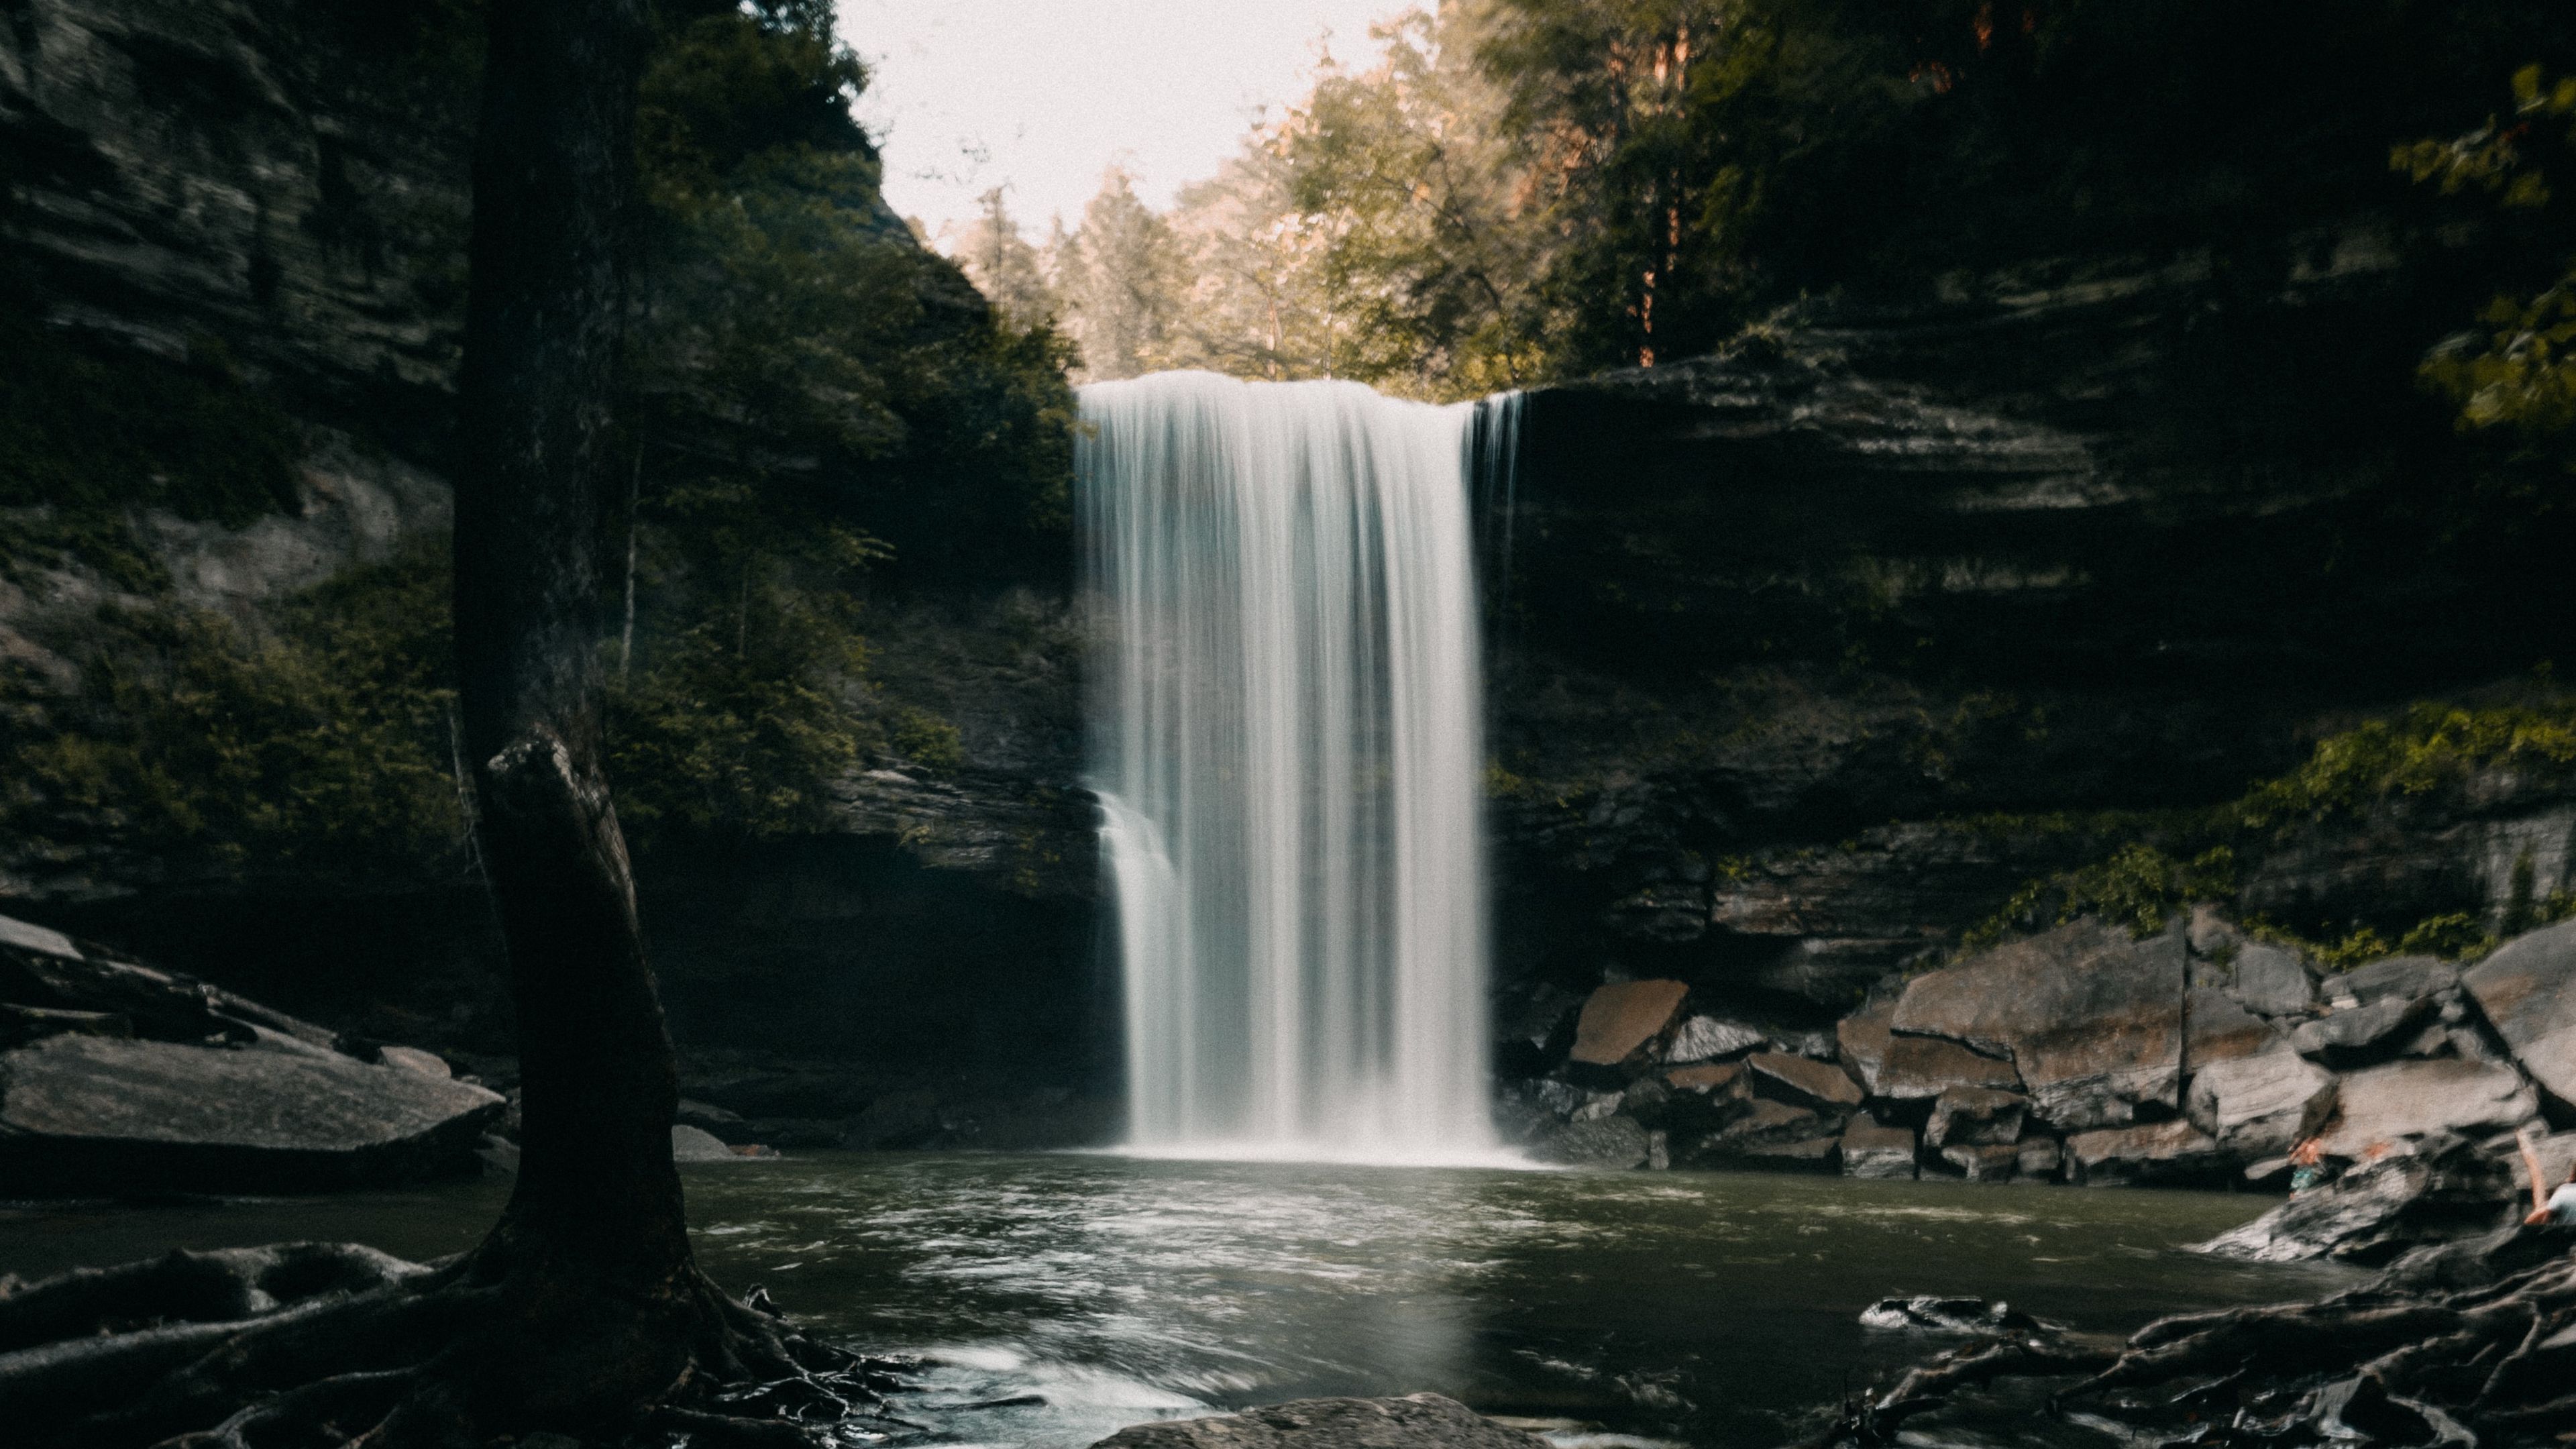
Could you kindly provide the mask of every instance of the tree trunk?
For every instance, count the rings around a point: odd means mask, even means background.
[[[479,794],[478,834],[509,952],[522,1058],[524,1163],[509,1206],[485,1250],[503,1271],[506,1331],[494,1363],[557,1363],[569,1342],[583,1344],[588,1373],[550,1368],[529,1399],[637,1396],[665,1385],[681,1369],[694,1275],[668,1133],[676,1104],[675,1062],[640,939],[630,866],[601,761],[601,469],[620,339],[622,234],[631,208],[635,95],[645,36],[642,0],[501,0],[492,7],[486,91],[475,163],[470,292],[461,396],[464,454],[455,519],[455,630],[465,742]]]

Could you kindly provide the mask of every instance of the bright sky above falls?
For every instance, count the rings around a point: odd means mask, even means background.
[[[1372,53],[1368,25],[1407,8],[1404,0],[842,0],[842,33],[875,71],[860,113],[883,143],[887,166],[885,193],[895,209],[936,229],[973,213],[984,190],[1006,184],[1011,208],[1038,234],[1053,213],[1074,222],[1111,162],[1128,164],[1148,205],[1162,207],[1176,187],[1209,174],[1235,148],[1256,107],[1292,102],[1304,95],[1320,38],[1330,32],[1332,53],[1348,61]]]

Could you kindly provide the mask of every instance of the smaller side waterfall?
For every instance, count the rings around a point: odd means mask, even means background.
[[[1421,1161],[1495,1158],[1487,1096],[1486,927],[1480,669],[1466,481],[1473,409],[1396,402],[1351,383],[1259,384],[1185,372],[1085,387],[1078,473],[1086,587],[1101,635],[1092,709],[1094,781],[1103,802],[1103,850],[1119,921],[1133,1148],[1166,1153]]]

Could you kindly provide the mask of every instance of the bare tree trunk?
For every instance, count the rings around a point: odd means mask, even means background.
[[[481,802],[477,829],[510,955],[522,1060],[523,1164],[510,1205],[485,1250],[503,1271],[505,1322],[492,1362],[556,1364],[576,1341],[586,1368],[525,1386],[527,1402],[579,1420],[588,1406],[657,1392],[681,1371],[693,1270],[668,1134],[677,1099],[674,1057],[642,946],[629,862],[601,762],[601,457],[619,349],[621,235],[633,195],[631,137],[645,29],[642,0],[499,0],[490,11],[490,55],[475,167],[470,296],[461,395],[466,465],[459,481],[455,528],[456,640],[465,741]]]

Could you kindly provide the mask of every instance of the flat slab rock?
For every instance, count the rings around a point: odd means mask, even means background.
[[[2139,942],[2123,930],[2086,919],[2004,946],[1911,981],[1900,1000],[1891,1026],[1896,1033],[1945,1038],[2015,1063],[2036,1115],[2066,1131],[2118,1126],[2135,1120],[2137,1106],[2180,1107],[2187,959],[2182,931]]]
[[[1134,1425],[1098,1442],[1092,1449],[1549,1449],[1548,1440],[1488,1420],[1452,1399],[1426,1393],[1390,1398],[1326,1398],[1295,1401],[1228,1414]]]
[[[299,1191],[410,1180],[473,1168],[481,1132],[503,1112],[504,1099],[485,1088],[325,1053],[238,1049],[82,1036],[57,1036],[0,1055],[0,1182],[7,1192],[40,1195],[148,1191]]]
[[[2319,1143],[2327,1155],[2353,1160],[2371,1159],[2401,1140],[2446,1131],[2476,1137],[2509,1129],[2533,1117],[2538,1105],[2530,1088],[2508,1067],[2454,1059],[2398,1061],[2342,1076],[2338,1084],[2339,1111]]]
[[[1615,1065],[1667,1030],[1689,989],[1685,983],[1669,979],[1613,983],[1597,988],[1585,1002],[1578,1017],[1576,1041],[1570,1055],[1575,1062],[1596,1065]]]
[[[2576,1105],[2576,920],[2519,936],[2462,975],[2462,985],[2532,1078],[2560,1103]]]

